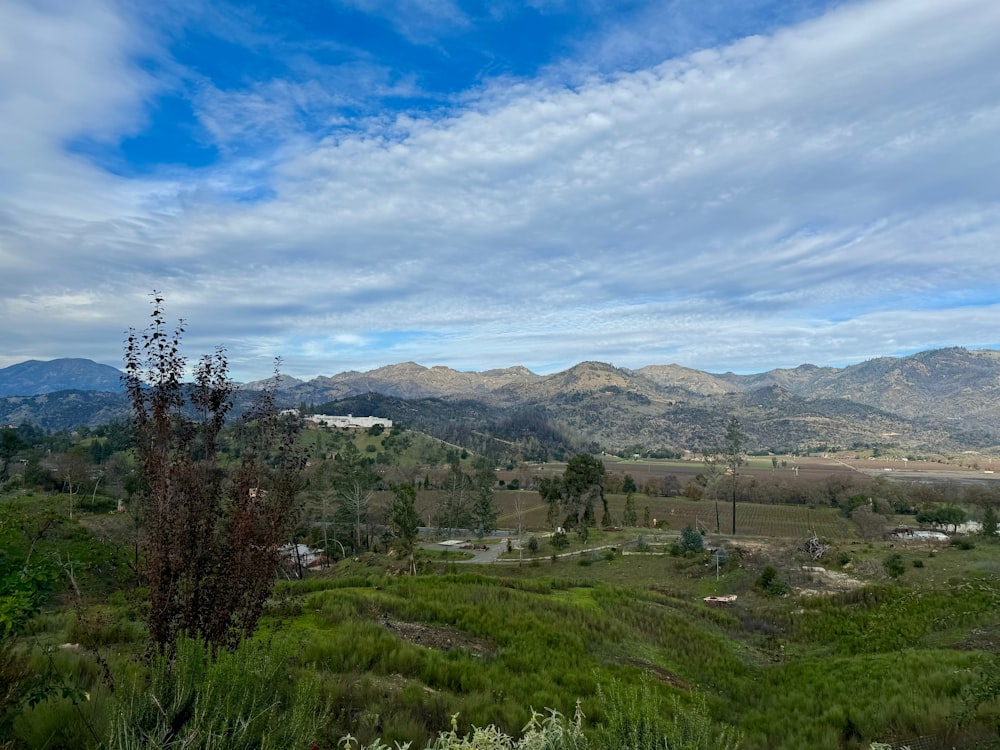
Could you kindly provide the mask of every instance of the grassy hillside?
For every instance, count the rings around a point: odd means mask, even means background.
[[[864,747],[876,740],[926,747],[981,747],[995,732],[1000,705],[987,702],[962,726],[957,718],[1000,644],[1000,548],[980,540],[965,550],[958,546],[893,548],[886,542],[863,542],[833,509],[741,504],[738,510],[755,531],[738,540],[717,573],[710,554],[671,555],[677,529],[706,503],[652,497],[658,511],[678,520],[668,530],[642,532],[649,544],[581,554],[551,562],[544,537],[540,563],[470,566],[423,556],[417,577],[398,576],[393,559],[371,555],[350,558],[304,580],[279,583],[257,641],[286,656],[281,673],[285,693],[305,677],[318,681],[318,702],[329,709],[315,733],[319,747],[332,747],[347,732],[367,743],[377,737],[418,743],[447,728],[456,712],[458,730],[493,723],[516,735],[537,709],[552,708],[571,715],[578,698],[589,728],[609,719],[599,691],[615,684],[644,685],[664,716],[702,704],[713,725],[739,730],[743,748]],[[97,747],[111,726],[122,684],[146,670],[147,645],[141,618],[144,598],[130,568],[133,524],[107,501],[73,503],[67,495],[4,496],[0,573],[14,575],[28,556],[46,571],[49,592],[17,641],[40,685],[51,687],[34,706],[23,704],[1,738],[13,747]],[[833,547],[819,564],[795,550],[803,529],[820,526]],[[641,532],[594,532],[585,547],[601,547]],[[709,594],[737,594],[736,604],[719,608],[701,601]],[[771,565],[777,584],[760,589],[761,575]],[[899,553],[897,577],[886,562]]]

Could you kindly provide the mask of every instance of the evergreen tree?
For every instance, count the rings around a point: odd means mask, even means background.
[[[995,538],[998,534],[998,516],[993,506],[988,505],[985,510],[983,516],[981,529],[983,536],[990,538]]]
[[[634,500],[634,496],[632,492],[629,492],[626,496],[625,506],[623,512],[622,523],[625,528],[634,528],[637,524],[637,517]]]
[[[353,442],[348,442],[336,455],[334,461],[334,486],[337,502],[336,519],[339,525],[351,528],[351,538],[354,549],[359,551],[368,547],[371,503],[378,480],[369,460],[362,455]]]
[[[415,556],[416,541],[419,533],[420,519],[415,509],[416,489],[410,482],[393,487],[393,498],[389,511],[389,517],[391,528],[395,538],[395,546],[401,557],[407,560],[408,571],[411,575],[416,573]]]
[[[478,537],[481,538],[495,530],[499,512],[495,505],[494,498],[494,486],[496,482],[495,472],[491,462],[486,457],[480,457],[475,464],[476,473],[473,478],[475,496],[472,508],[473,525]]]

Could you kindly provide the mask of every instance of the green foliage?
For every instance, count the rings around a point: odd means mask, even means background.
[[[963,626],[971,627],[1000,608],[1000,585],[989,576],[971,578],[945,588],[917,591],[896,586],[874,585],[830,597],[819,597],[803,601],[803,612],[795,621],[794,636],[797,641],[817,647],[827,647],[843,654],[891,653],[906,648],[914,648],[933,635]]]
[[[893,578],[898,578],[903,575],[906,569],[902,557],[897,551],[887,556],[883,562],[883,565],[888,575]]]
[[[594,502],[599,499],[602,503],[604,515],[608,514],[607,500],[604,493],[605,469],[603,462],[596,457],[588,454],[577,454],[567,463],[562,482],[564,489],[563,501],[564,507],[574,519],[573,525],[592,527],[595,525]]]
[[[675,699],[666,707],[644,682],[628,685],[614,679],[606,688],[598,684],[598,705],[604,719],[594,732],[584,732],[584,717],[579,700],[572,720],[549,708],[546,716],[533,710],[519,740],[491,724],[485,728],[473,727],[464,735],[458,734],[457,715],[452,716],[452,729],[440,733],[426,745],[426,750],[621,750],[737,750],[740,745],[740,734],[730,727],[718,725],[711,720],[703,697],[696,697],[693,705],[686,707]],[[351,735],[341,739],[339,746],[345,750],[395,750],[380,740],[361,746]]]
[[[679,544],[680,551],[683,553],[700,553],[703,549],[703,536],[690,525],[686,525],[681,532]]]
[[[389,509],[390,525],[396,540],[396,547],[401,556],[407,560],[408,570],[411,574],[416,572],[414,556],[415,550],[415,545],[419,532],[420,520],[415,508],[416,490],[412,484],[400,484],[393,488],[393,499]]]
[[[756,587],[768,596],[781,596],[787,593],[788,587],[786,583],[782,581],[776,568],[772,566],[766,566],[756,581]]]
[[[156,655],[147,676],[137,676],[127,681],[118,692],[107,745],[110,750],[165,750],[169,748],[216,748],[223,750],[308,747],[318,736],[323,717],[318,678],[304,671],[293,676],[289,668],[290,651],[271,643],[244,641],[235,651],[219,651],[213,656],[208,647],[195,640],[180,637],[172,655]]]
[[[960,524],[967,520],[968,516],[966,512],[961,508],[954,506],[927,506],[920,509],[916,516],[916,520],[920,523],[925,523],[945,527],[951,526],[954,530]]]
[[[39,609],[45,593],[52,589],[55,577],[52,567],[45,565],[29,565],[0,579],[0,641],[12,637],[23,630],[28,621]]]
[[[626,528],[633,528],[637,526],[638,520],[635,506],[634,495],[634,491],[629,491],[626,496],[625,504],[622,517],[622,525]]]
[[[984,537],[992,539],[997,537],[998,533],[998,516],[996,511],[992,505],[988,505],[983,513],[981,532]]]
[[[364,458],[354,442],[347,442],[337,453],[334,460],[334,473],[333,484],[337,502],[335,519],[341,528],[351,530],[346,540],[358,552],[368,548],[370,539],[369,528],[372,522],[371,513],[371,503],[378,478],[369,459]]]
[[[8,427],[0,427],[0,483],[8,479],[9,463],[21,450],[28,448],[28,444],[21,438],[15,429]]]
[[[499,511],[495,505],[494,494],[494,486],[496,482],[495,472],[491,461],[483,456],[475,461],[475,472],[473,476],[474,492],[474,498],[471,511],[472,524],[477,536],[481,538],[495,530]]]
[[[42,700],[49,694],[51,686],[47,680],[32,685],[29,681],[31,672],[27,658],[19,643],[18,635],[22,633],[31,617],[38,611],[45,591],[52,587],[52,571],[38,566],[27,566],[0,579],[0,738],[9,736],[11,723],[23,707],[38,702],[33,696],[38,695],[38,700]]]
[[[558,531],[553,534],[550,540],[551,545],[555,550],[560,551],[564,550],[571,544],[568,535],[562,531]]]
[[[632,750],[737,750],[741,741],[739,732],[730,727],[720,725],[710,717],[704,696],[696,694],[691,706],[683,706],[675,697],[666,706],[662,699],[651,691],[646,681],[628,684],[615,680],[606,686],[598,685],[598,693],[603,720],[597,731],[594,746],[598,748],[628,748]]]
[[[588,743],[582,728],[583,715],[578,706],[574,718],[570,720],[551,708],[546,716],[532,711],[531,719],[524,728],[520,740],[510,736],[492,724],[486,727],[473,727],[469,733],[459,736],[457,729],[457,714],[452,717],[452,727],[450,731],[442,732],[426,746],[426,750],[586,750]],[[345,750],[395,750],[410,744],[389,746],[378,740],[368,745],[359,746],[354,738],[349,735],[341,739],[339,746]]]

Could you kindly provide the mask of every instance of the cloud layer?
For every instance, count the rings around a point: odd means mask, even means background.
[[[267,377],[271,357],[281,355],[288,374],[305,377],[408,360],[474,370],[523,364],[541,373],[593,358],[629,367],[672,362],[703,369],[751,371],[803,363],[840,364],[945,345],[1000,345],[1000,76],[1000,6],[991,0],[914,3],[903,0],[851,3],[750,36],[682,54],[667,49],[658,63],[609,70],[606,60],[649,59],[648,12],[630,32],[620,23],[528,76],[487,77],[455,94],[433,93],[378,61],[352,57],[351,68],[372,84],[367,100],[344,81],[344,68],[305,64],[232,86],[179,62],[163,20],[128,16],[97,0],[76,3],[60,16],[17,0],[0,8],[0,219],[0,367],[32,357],[85,356],[116,365],[125,327],[144,324],[152,288],[166,294],[169,313],[188,319],[192,354],[225,344],[239,378]],[[208,164],[115,165],[93,154],[154,127],[158,97],[181,96],[189,108],[191,141],[219,155]],[[474,21],[454,2],[424,2],[396,31],[414,45],[435,45],[433,34],[463,34]],[[383,3],[351,2],[353,10],[381,14]]]

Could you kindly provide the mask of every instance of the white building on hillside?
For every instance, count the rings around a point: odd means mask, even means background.
[[[383,428],[388,429],[392,427],[392,421],[388,419],[379,417],[356,417],[352,415],[341,416],[316,414],[303,418],[323,426],[338,428],[357,428],[366,429],[380,424]]]

